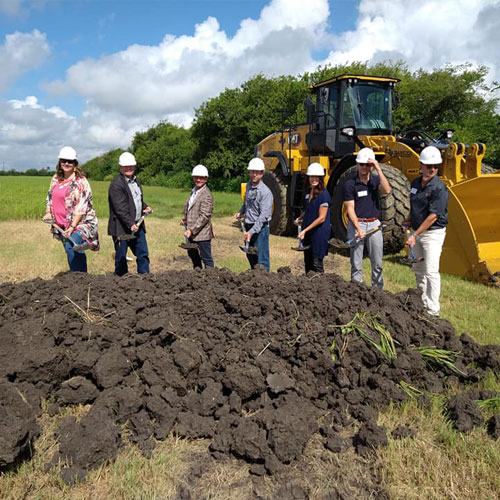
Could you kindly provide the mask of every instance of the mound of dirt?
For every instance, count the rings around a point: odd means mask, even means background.
[[[147,453],[171,432],[183,437],[211,439],[210,451],[216,459],[233,455],[250,463],[252,474],[274,474],[299,458],[311,437],[319,433],[327,449],[340,453],[354,446],[362,454],[387,443],[386,429],[377,425],[378,410],[393,402],[401,402],[419,391],[442,392],[447,382],[464,383],[478,380],[489,370],[500,370],[499,346],[480,346],[465,334],[458,336],[449,322],[422,317],[420,301],[414,289],[397,295],[345,282],[336,275],[307,277],[291,275],[285,268],[277,273],[250,271],[236,275],[228,270],[205,270],[119,278],[113,276],[67,275],[52,279],[0,285],[0,466],[5,469],[25,457],[38,431],[35,419],[41,414],[40,398],[52,400],[51,413],[69,404],[91,404],[90,410],[81,418],[66,417],[57,430],[59,449],[52,463],[65,458],[69,465],[61,474],[69,484],[114,455],[123,444],[122,425],[127,425],[129,439]],[[464,430],[483,422],[468,396],[450,401],[450,414]],[[461,353],[449,363],[439,363],[417,348],[430,347]],[[413,434],[412,429],[400,429],[401,438]],[[498,433],[498,424],[492,420],[492,434]],[[386,349],[394,342],[395,354]]]

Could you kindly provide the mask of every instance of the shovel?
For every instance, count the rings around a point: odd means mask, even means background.
[[[258,247],[252,246],[250,246],[250,244],[249,240],[246,240],[244,246],[239,246],[240,249],[247,254],[252,255],[257,255],[258,253]],[[241,230],[244,234],[246,231],[243,218],[239,218],[240,222]]]
[[[364,240],[376,232],[386,227],[386,225],[381,225],[374,228],[370,230],[371,231],[366,232],[363,238],[358,238],[354,237],[344,242],[345,241],[335,238],[329,239],[329,245],[335,248],[340,249],[348,249],[357,245],[359,242]]]
[[[187,236],[184,236],[185,240],[186,241],[182,243],[178,246],[181,248],[186,250],[190,250],[198,249],[199,247],[196,243],[190,242]],[[184,231],[187,231],[187,224],[183,223],[185,224],[180,224],[184,227]]]
[[[424,257],[415,258],[413,251],[413,248],[410,246],[408,246],[409,252],[409,257],[404,257],[400,259],[401,263],[405,264],[406,265],[411,265],[420,262],[424,261]],[[411,236],[411,232],[408,228],[406,231],[407,240]]]
[[[304,246],[303,243],[303,239],[299,239],[299,243],[298,247],[291,247],[292,250],[299,251],[299,252],[307,250],[310,248],[310,245]],[[299,235],[302,230],[302,225],[299,223],[294,223],[297,225],[298,233]]]
[[[146,216],[147,216],[153,212],[151,211],[152,212],[145,213],[143,214],[137,224],[136,223],[138,230],[134,231],[129,234],[126,233],[118,236],[117,239],[119,241],[126,241],[131,240],[137,238],[137,233]]]
[[[51,225],[51,227],[57,231],[61,236],[63,240],[68,240],[73,246],[74,251],[84,251],[89,249],[90,247],[89,245],[85,243],[81,244],[76,243],[76,241],[70,236],[64,236],[64,230],[54,222],[50,220],[44,220],[42,219],[43,222]]]

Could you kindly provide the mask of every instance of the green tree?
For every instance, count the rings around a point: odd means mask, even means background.
[[[82,168],[88,178],[96,180],[108,180],[110,179],[119,173],[118,159],[123,150],[121,149],[114,149],[83,164]]]
[[[144,182],[154,184],[164,184],[166,176],[181,172],[190,171],[194,165],[195,159],[195,144],[191,137],[191,131],[167,122],[161,122],[144,132],[136,133],[132,142],[131,149],[135,156],[139,166],[138,171],[141,178]]]

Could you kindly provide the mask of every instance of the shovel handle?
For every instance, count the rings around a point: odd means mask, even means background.
[[[57,231],[62,237],[64,240],[68,240],[73,246],[77,246],[78,245],[75,241],[71,236],[64,236],[64,230],[58,225],[54,222],[49,220],[44,220],[42,219],[43,222],[51,225],[51,227]]]

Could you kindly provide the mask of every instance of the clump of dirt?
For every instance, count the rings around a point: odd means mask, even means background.
[[[36,418],[41,414],[40,398],[52,400],[51,413],[69,404],[91,404],[90,411],[79,420],[73,417],[63,419],[57,431],[59,450],[52,463],[64,458],[69,465],[61,473],[67,483],[84,478],[89,470],[114,457],[124,441],[122,426],[127,425],[130,440],[148,454],[156,442],[173,432],[182,437],[211,439],[210,450],[215,459],[233,456],[250,463],[254,475],[275,474],[298,459],[313,435],[320,436],[326,449],[341,453],[354,447],[361,455],[387,443],[387,429],[377,425],[378,409],[425,391],[441,393],[449,382],[457,384],[480,380],[488,370],[500,371],[499,346],[481,346],[464,334],[458,336],[449,322],[425,318],[415,289],[395,295],[346,282],[336,275],[305,277],[292,275],[284,269],[277,273],[250,271],[236,275],[224,269],[119,277],[112,276],[66,275],[47,281],[39,279],[24,283],[0,285],[0,451],[0,467],[6,468],[25,457],[37,433]],[[448,410],[464,431],[481,423],[468,395],[451,401]],[[458,353],[451,363],[439,363],[416,348],[432,347]],[[290,498],[303,498],[302,485],[289,483],[282,488]],[[412,436],[415,431],[407,428],[396,432],[399,437]],[[491,420],[491,435],[498,435],[498,420]],[[393,344],[395,356],[382,347]]]

